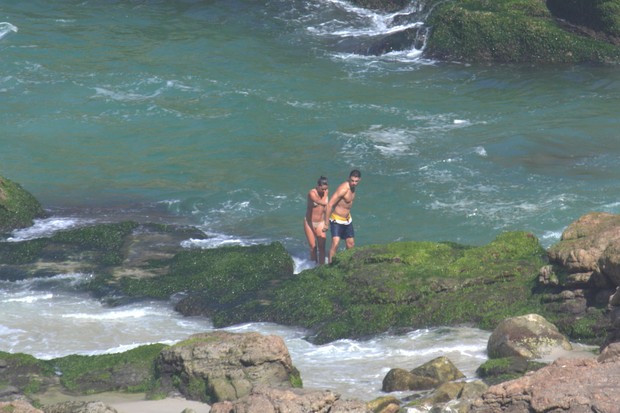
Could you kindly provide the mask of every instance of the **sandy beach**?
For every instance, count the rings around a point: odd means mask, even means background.
[[[185,409],[190,409],[196,413],[208,413],[211,407],[207,404],[178,397],[170,397],[159,400],[146,400],[144,393],[137,393],[133,394],[113,392],[98,393],[98,394],[86,396],[72,396],[61,393],[55,390],[52,390],[39,397],[39,401],[45,405],[50,405],[66,401],[100,401],[117,410],[118,413],[180,413]]]
[[[190,409],[196,413],[206,413],[210,411],[210,406],[206,404],[181,398],[166,398],[166,399],[154,401],[146,400],[136,401],[112,402],[108,405],[114,408],[120,413],[181,413],[186,409]]]

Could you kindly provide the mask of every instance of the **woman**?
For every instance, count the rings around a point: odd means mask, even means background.
[[[326,235],[323,230],[325,223],[325,210],[328,203],[328,183],[326,177],[321,176],[317,182],[317,186],[309,191],[307,195],[307,204],[306,215],[304,221],[304,230],[309,244],[311,260],[321,265],[325,263],[326,249]]]

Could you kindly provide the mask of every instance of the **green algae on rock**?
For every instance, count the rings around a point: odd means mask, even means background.
[[[452,60],[466,62],[534,63],[620,63],[620,47],[594,34],[581,31],[554,16],[542,0],[460,0],[456,1],[438,3],[426,22],[432,29],[425,52],[429,57],[445,60]],[[620,20],[620,9],[617,2],[610,1],[604,15],[607,20]],[[609,30],[613,32],[614,23],[609,23]]]
[[[531,312],[534,308],[542,311],[539,300],[532,293],[538,269],[544,261],[545,252],[535,237],[525,231],[500,234],[493,242],[481,247],[469,247],[451,243],[405,242],[360,247],[338,254],[331,265],[305,271],[275,289],[273,303],[267,316],[271,321],[302,326],[313,330],[315,342],[327,342],[342,338],[367,336],[395,329],[412,329],[432,326],[470,324],[483,328],[492,328],[505,317]]]
[[[220,247],[216,249],[193,249],[179,252],[171,259],[161,263],[169,268],[168,274],[160,277],[146,278],[123,278],[120,283],[120,288],[123,294],[140,297],[167,298],[176,293],[185,293],[186,297],[177,304],[176,309],[186,315],[202,315],[210,317],[216,327],[220,327],[246,321],[261,321],[264,307],[271,303],[271,292],[280,283],[293,276],[293,260],[281,243],[276,242],[266,245]]]
[[[12,230],[29,226],[33,224],[33,219],[43,217],[44,213],[42,206],[36,198],[18,184],[6,178],[0,176],[0,233],[9,232]]]

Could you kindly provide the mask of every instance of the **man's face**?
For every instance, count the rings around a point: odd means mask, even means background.
[[[349,177],[349,184],[351,188],[355,188],[359,183],[361,179],[362,178],[356,177]]]

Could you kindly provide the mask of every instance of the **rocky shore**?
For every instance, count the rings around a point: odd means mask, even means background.
[[[477,63],[536,63],[540,64],[561,63],[609,63],[616,64],[620,62],[620,0],[597,1],[585,0],[505,0],[489,2],[482,0],[464,0],[450,1],[432,0],[415,3],[416,7],[408,7],[413,3],[403,0],[352,0],[356,5],[395,14],[393,25],[397,26],[404,22],[415,22],[424,21],[423,25],[398,31],[358,46],[357,52],[380,54],[396,50],[407,50],[414,46],[419,49],[425,46],[424,55],[435,60]]]
[[[616,412],[620,402],[617,392],[608,391],[620,370],[618,353],[620,292],[620,215],[593,212],[578,219],[564,231],[561,241],[545,251],[533,235],[522,232],[500,234],[491,244],[477,247],[448,243],[407,242],[361,247],[339,254],[332,264],[293,274],[293,261],[281,244],[201,250],[180,248],[181,239],[206,236],[196,229],[137,222],[100,224],[59,232],[47,238],[0,244],[0,278],[10,280],[49,276],[68,269],[96,274],[83,288],[110,306],[147,298],[168,299],[173,294],[182,296],[176,309],[184,314],[210,317],[218,327],[246,321],[269,321],[308,328],[316,342],[431,326],[470,324],[493,331],[488,348],[489,361],[478,368],[478,377],[463,377],[446,358],[410,371],[394,368],[384,379],[385,398],[371,401],[345,400],[330,390],[306,389],[280,337],[216,332],[198,335],[172,346],[150,344],[118,355],[72,356],[42,361],[25,354],[0,353],[0,397],[11,411],[35,411],[33,405],[45,412],[116,411],[111,406],[87,407],[85,402],[47,405],[43,395],[56,392],[72,397],[118,392],[143,394],[150,399],[180,398],[209,404],[213,412],[395,412],[399,411],[520,412]],[[13,196],[26,200],[26,219],[3,218],[3,232],[28,225],[43,212],[38,202],[9,180],[1,178],[1,210],[15,211]],[[571,358],[569,340],[595,344],[602,350],[600,357]],[[562,355],[549,365],[538,360],[550,354]],[[390,392],[411,392],[411,396],[395,398]]]

